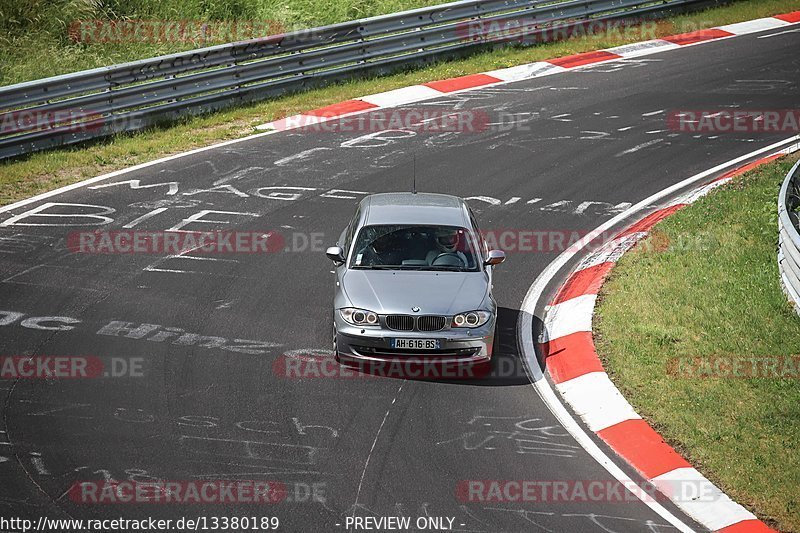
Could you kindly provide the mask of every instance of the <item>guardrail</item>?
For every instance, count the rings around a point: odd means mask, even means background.
[[[800,161],[797,162],[787,175],[779,193],[778,204],[778,220],[779,234],[778,265],[782,286],[784,291],[794,305],[796,313],[800,314],[800,234],[798,230],[798,214],[796,210],[800,207]]]
[[[466,0],[252,40],[216,46],[17,84],[0,88],[0,159],[106,136],[125,131],[134,131],[187,115],[203,113],[238,104],[247,103],[356,76],[388,73],[401,68],[464,55],[480,46],[523,45],[541,42],[546,32],[557,32],[595,21],[625,18],[649,18],[717,3],[713,0],[574,0],[544,2],[531,0]]]

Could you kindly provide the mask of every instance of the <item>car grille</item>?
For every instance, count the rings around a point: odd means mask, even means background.
[[[414,328],[414,317],[407,315],[386,315],[386,324],[389,329],[401,331],[412,331]]]
[[[386,324],[389,329],[400,331],[411,331],[415,329],[419,331],[439,331],[445,328],[447,321],[447,317],[443,316],[432,315],[416,317],[409,315],[386,315]]]
[[[417,318],[417,328],[421,331],[437,331],[441,330],[445,327],[446,323],[446,317],[442,316],[421,316]]]

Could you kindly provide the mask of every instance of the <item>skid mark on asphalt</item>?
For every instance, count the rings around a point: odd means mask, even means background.
[[[615,157],[619,157],[637,152],[643,149],[660,143],[664,141],[663,137],[639,144],[631,148],[615,154]]]
[[[393,406],[394,406],[404,386],[405,382],[403,382],[399,386],[389,407],[386,412],[378,429],[367,457],[361,474],[355,497],[355,501],[353,505],[354,508],[359,505],[359,500],[363,485],[369,465],[372,455],[375,449],[382,430],[388,418]],[[356,516],[354,512],[352,516]]]
[[[254,174],[258,175],[263,173],[265,167],[255,166],[228,173],[228,174],[214,181],[213,185],[217,186],[224,185],[232,181],[234,181],[251,178]]]
[[[110,279],[82,275],[83,270],[57,265],[42,264],[27,269],[2,280],[2,283],[6,283],[41,287],[46,288],[57,288],[63,290],[76,290],[96,292],[112,292],[119,279],[117,273],[106,271],[107,275],[112,274]],[[84,284],[75,284],[79,280]]]
[[[308,159],[312,154],[320,152],[329,151],[333,148],[325,147],[318,147],[302,151],[302,152],[276,160],[273,164],[276,166],[284,166],[290,163],[297,161]]]
[[[227,462],[214,462],[214,465],[230,466],[243,468],[245,470],[230,471],[208,474],[193,474],[191,477],[195,479],[217,479],[221,480],[242,479],[252,479],[258,476],[271,477],[281,475],[285,476],[308,475],[318,476],[325,475],[325,473],[317,470],[307,470],[292,468],[270,467],[266,467],[262,465],[250,465]],[[196,463],[207,466],[209,464],[207,460],[190,460],[189,463]]]

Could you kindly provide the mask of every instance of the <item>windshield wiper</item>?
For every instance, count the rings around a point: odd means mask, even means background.
[[[450,265],[433,265],[435,266],[427,265],[360,265],[352,267],[352,269],[377,270],[393,270],[436,271],[450,271],[463,272],[470,271],[469,268]]]
[[[364,269],[387,270],[418,270],[424,267],[420,265],[361,265],[352,267],[354,269]]]
[[[435,265],[437,266],[432,265],[424,268],[427,270],[432,270],[455,271],[468,271],[467,267],[450,266],[442,265]]]

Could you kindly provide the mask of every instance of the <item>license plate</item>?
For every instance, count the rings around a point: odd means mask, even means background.
[[[439,349],[440,343],[438,339],[392,339],[391,343],[392,349],[411,349],[432,350]]]

